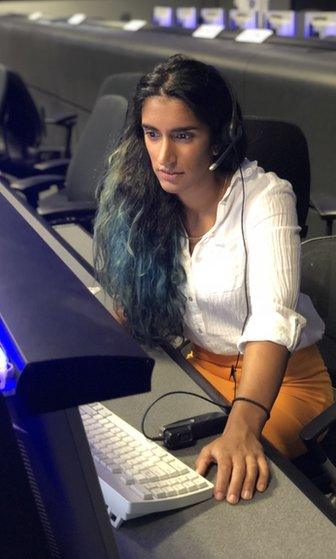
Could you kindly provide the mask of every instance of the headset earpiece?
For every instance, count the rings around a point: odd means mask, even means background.
[[[243,132],[242,127],[239,123],[239,125],[235,134],[230,141],[229,145],[226,148],[222,153],[216,160],[216,161],[209,166],[209,171],[213,172],[214,171],[215,171],[224,160],[228,154],[231,150],[241,138]]]
[[[230,98],[231,96],[232,110],[231,118],[227,130],[228,128],[227,135],[229,142],[227,146],[217,159],[209,166],[209,171],[213,172],[218,168],[227,156],[228,154],[241,138],[243,133],[242,125],[239,116],[237,103],[230,89],[229,88]]]

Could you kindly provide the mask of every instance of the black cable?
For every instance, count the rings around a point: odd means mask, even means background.
[[[148,413],[157,402],[162,399],[168,396],[176,394],[181,394],[194,396],[221,408],[225,413],[229,414],[231,407],[214,401],[210,399],[195,393],[187,391],[183,391],[177,390],[179,391],[174,391],[168,392],[162,395],[155,399],[145,411],[142,419],[141,426],[141,430],[144,436],[148,439],[154,441],[159,441],[163,440],[163,436],[152,437],[146,434],[145,429],[145,421]]]
[[[245,236],[244,229],[244,220],[245,198],[245,183],[241,165],[242,164],[238,163],[242,184],[242,197],[241,220],[241,229],[244,251],[245,258],[244,277],[244,289],[246,308],[246,314],[244,322],[241,331],[240,335],[242,336],[243,333],[250,314],[250,309],[248,297],[247,277],[248,263],[248,255]],[[237,385],[236,376],[236,372],[240,356],[241,355],[238,349],[238,353],[235,365],[232,365],[231,368],[230,379],[233,378],[234,382],[234,400],[236,397]],[[237,163],[239,160],[238,154],[236,149],[234,146]]]
[[[245,183],[241,165],[239,165],[240,174],[242,182],[243,190],[242,210],[241,213],[241,228],[245,259],[244,278],[244,288],[246,308],[246,316],[242,327],[241,334],[242,335],[244,331],[246,324],[250,314],[250,307],[248,297],[247,277],[248,263],[248,254],[244,230],[244,221],[245,199]]]

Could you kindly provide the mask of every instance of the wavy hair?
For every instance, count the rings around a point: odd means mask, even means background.
[[[99,208],[94,231],[94,260],[98,279],[113,300],[116,310],[124,314],[131,334],[141,342],[152,346],[183,335],[183,317],[185,309],[185,298],[183,291],[186,275],[180,260],[181,244],[184,239],[182,220],[183,207],[178,197],[163,190],[152,168],[145,144],[141,121],[142,107],[146,98],[157,95],[164,95],[180,99],[187,104],[197,118],[208,125],[212,143],[224,149],[229,141],[225,136],[225,129],[231,121],[233,97],[225,81],[214,67],[180,55],[174,55],[155,67],[152,72],[142,77],[137,85],[132,103],[129,109],[126,127],[117,145],[109,159],[109,168],[104,178],[100,191]],[[216,172],[224,174],[235,171],[245,156],[245,135],[241,139]]]

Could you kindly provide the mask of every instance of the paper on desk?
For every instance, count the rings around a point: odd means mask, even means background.
[[[79,25],[84,22],[87,18],[86,14],[82,13],[74,13],[67,21],[67,23],[71,25]]]
[[[240,34],[236,36],[235,41],[240,42],[259,43],[263,42],[274,33],[273,30],[267,29],[260,29],[256,28],[254,29],[247,29],[243,30]]]
[[[145,26],[147,22],[144,20],[136,19],[132,19],[124,24],[123,28],[124,30],[133,31],[137,31],[144,27]]]
[[[211,39],[216,38],[219,34],[224,28],[224,26],[223,25],[215,24],[201,24],[192,34],[192,36],[198,38]]]

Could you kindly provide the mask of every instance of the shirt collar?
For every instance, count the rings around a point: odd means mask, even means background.
[[[244,179],[250,177],[257,167],[257,161],[250,162],[246,157],[243,162],[233,175],[231,179],[229,187],[226,190],[223,196],[219,202],[219,206],[225,204],[228,197],[233,188],[237,181],[241,180],[241,176],[240,169],[241,169]]]

